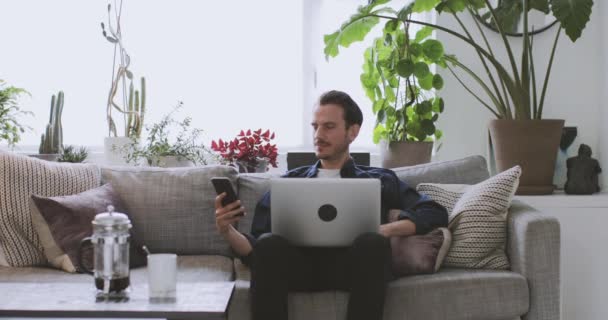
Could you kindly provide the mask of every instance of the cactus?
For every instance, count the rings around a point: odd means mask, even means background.
[[[51,106],[49,122],[46,127],[45,133],[41,137],[41,141],[39,151],[40,154],[54,154],[61,153],[63,148],[63,135],[61,119],[62,115],[64,100],[64,92],[60,90],[57,96],[53,95],[51,101]]]
[[[129,93],[127,110],[127,114],[128,114],[126,131],[125,133],[127,137],[140,138],[142,130],[145,111],[145,97],[146,93],[145,84],[145,79],[146,78],[142,77],[140,91],[134,89],[132,81],[129,88]]]

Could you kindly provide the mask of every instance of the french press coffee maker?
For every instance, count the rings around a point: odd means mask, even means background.
[[[128,297],[128,289],[130,285],[129,256],[129,248],[130,236],[129,231],[132,226],[130,221],[126,214],[114,212],[114,206],[108,206],[108,212],[97,214],[92,222],[93,228],[93,235],[82,240],[80,247],[80,257],[79,261],[80,267],[83,271],[94,276],[95,284],[98,299],[109,298],[123,298]],[[83,248],[93,245],[93,263],[94,270],[89,270],[85,265],[83,258]]]

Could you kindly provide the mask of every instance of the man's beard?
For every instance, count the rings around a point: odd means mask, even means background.
[[[346,142],[347,140],[345,136],[344,143],[334,144],[329,147],[334,147],[334,151],[329,153],[321,154],[317,153],[316,155],[318,159],[323,160],[330,160],[337,159],[343,154],[347,152],[349,147],[349,143]],[[315,145],[327,146],[326,142],[322,140],[315,142]]]

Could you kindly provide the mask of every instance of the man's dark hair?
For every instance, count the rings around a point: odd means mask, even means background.
[[[361,111],[359,107],[351,97],[347,94],[341,91],[331,90],[321,95],[319,99],[319,106],[330,104],[334,104],[339,106],[343,108],[344,118],[347,128],[354,124],[361,126],[363,120],[363,116]]]

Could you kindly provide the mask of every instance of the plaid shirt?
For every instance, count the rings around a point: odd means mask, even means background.
[[[419,194],[415,189],[408,186],[405,182],[401,181],[393,171],[387,169],[356,165],[351,157],[343,166],[340,171],[340,177],[345,178],[375,178],[381,180],[381,224],[389,223],[389,209],[400,209],[398,220],[410,219],[415,225],[417,234],[425,234],[435,228],[448,226],[448,213],[444,207],[428,198],[428,196]],[[251,234],[244,234],[250,242],[253,247],[258,237],[265,233],[271,232],[270,198],[270,192],[267,192],[258,203],[255,209],[252,225]],[[288,178],[316,178],[321,162],[317,161],[316,165],[300,167],[287,172],[281,177]],[[241,257],[244,263],[248,264],[249,257]]]

